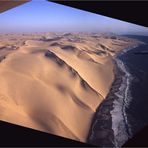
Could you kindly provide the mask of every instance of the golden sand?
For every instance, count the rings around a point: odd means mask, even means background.
[[[72,33],[68,34],[49,34],[14,34],[0,35],[0,111],[0,120],[1,120],[46,132],[85,142],[90,128],[92,118],[98,106],[105,98],[108,93],[114,78],[112,57],[119,51],[130,46],[137,44],[136,41],[124,37],[113,39],[109,36],[100,35],[96,36],[89,34]]]

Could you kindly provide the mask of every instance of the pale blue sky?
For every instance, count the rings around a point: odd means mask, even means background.
[[[48,2],[44,0],[34,0],[32,1],[14,8],[0,14],[0,32],[4,33],[6,32],[10,33],[21,32],[35,32],[66,31],[68,32],[75,31],[100,32],[110,32],[120,34],[137,34],[148,35],[148,28],[121,21],[107,17],[85,11],[62,5],[51,2]]]

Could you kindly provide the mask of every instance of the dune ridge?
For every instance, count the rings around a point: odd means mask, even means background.
[[[32,34],[0,34],[1,41],[0,42],[0,116],[0,120],[5,121],[50,133],[80,141],[86,142],[87,137],[93,116],[97,108],[107,95],[114,79],[114,75],[113,71],[114,67],[112,60],[113,56],[121,50],[140,43],[138,41],[123,37],[100,34],[80,33],[36,33]]]

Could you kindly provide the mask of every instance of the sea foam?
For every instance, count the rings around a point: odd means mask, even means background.
[[[130,88],[130,86],[132,82],[133,78],[129,71],[127,66],[126,65],[120,58],[120,56],[122,56],[128,51],[137,47],[138,46],[134,46],[132,47],[124,49],[121,53],[120,53],[114,57],[115,62],[120,71],[124,74],[121,76],[122,82],[119,87],[118,91],[116,92],[115,93],[116,98],[114,99],[113,106],[113,110],[111,111],[112,121],[112,128],[114,132],[114,138],[115,136],[114,142],[116,147],[122,146],[132,135],[130,125],[128,122],[127,116],[126,113],[126,107],[127,109],[132,99]]]

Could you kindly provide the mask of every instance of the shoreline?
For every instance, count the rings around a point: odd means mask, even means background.
[[[2,48],[6,46],[4,52],[10,51],[14,51],[13,56],[9,55],[2,64],[1,73],[1,86],[2,98],[8,101],[4,104],[2,100],[2,119],[13,123],[29,127],[61,136],[71,139],[86,142],[91,126],[93,117],[96,113],[96,108],[101,113],[96,116],[99,120],[96,121],[92,128],[95,129],[97,124],[99,131],[95,134],[96,130],[92,131],[92,139],[99,136],[99,145],[104,144],[108,146],[115,145],[114,131],[112,128],[112,116],[110,111],[113,110],[113,105],[115,97],[114,95],[117,90],[116,85],[121,83],[120,79],[115,80],[115,74],[117,70],[115,65],[113,62],[113,57],[118,53],[124,49],[137,44],[137,42],[129,39],[116,37],[114,41],[110,36],[97,36],[97,38],[90,34],[78,34],[78,38],[73,33],[60,36],[47,36],[38,34],[38,36],[33,34],[28,36],[24,35],[20,36],[13,35],[2,36]],[[19,83],[16,83],[15,88],[13,85],[15,80],[15,82],[23,81],[23,85],[20,87]],[[109,92],[114,81],[115,81],[114,87],[110,93]],[[12,46],[17,46],[19,50],[13,50]],[[59,74],[58,79],[55,79],[55,73]],[[17,115],[18,105],[21,113]],[[14,92],[19,88],[19,94]],[[66,106],[66,108],[60,109],[61,106]],[[31,105],[35,99],[36,104]],[[26,113],[27,119],[22,115]],[[41,105],[44,109],[40,110]],[[99,106],[101,102],[101,111]],[[32,71],[29,70],[31,65]],[[36,89],[38,93],[34,93]],[[6,110],[9,106],[10,110]],[[71,109],[71,113],[67,111]],[[49,119],[48,123],[45,119]],[[16,115],[19,120],[16,120]],[[84,122],[81,122],[83,117]],[[106,142],[102,141],[103,138]],[[53,122],[50,122],[51,118]]]
[[[115,71],[118,79],[119,78],[120,78],[122,82],[120,84],[118,89],[115,93],[115,98],[113,102],[113,110],[111,111],[112,121],[112,128],[114,132],[115,141],[115,145],[116,147],[121,146],[130,138],[132,134],[131,131],[130,125],[129,125],[126,113],[126,109],[129,105],[132,98],[131,95],[130,88],[132,81],[132,76],[129,71],[127,65],[126,67],[126,63],[120,59],[120,56],[122,56],[129,51],[134,49],[138,46],[134,46],[132,47],[126,48],[120,52],[115,56],[114,60],[116,67],[118,70]]]
[[[120,76],[119,75],[119,70],[115,65],[115,61],[114,63],[114,74],[115,78],[113,82],[109,92],[105,99],[104,100],[98,107],[92,121],[92,123],[88,137],[88,143],[102,147],[104,146],[107,147],[114,147],[116,142],[115,141],[114,132],[112,128],[112,119],[111,110],[113,110],[113,103],[115,99],[113,94],[118,90],[118,84],[121,84],[121,79],[116,77]]]
[[[125,128],[124,126],[127,126],[127,121],[125,113],[125,104],[128,103],[127,98],[127,96],[124,100],[123,97],[120,93],[121,91],[126,92],[124,95],[128,93],[129,86],[130,84],[128,78],[131,74],[126,71],[125,65],[122,61],[117,58],[122,55],[128,51],[133,49],[140,45],[134,45],[134,46],[123,49],[113,56],[113,63],[114,67],[113,71],[114,75],[114,80],[112,84],[109,92],[107,96],[97,109],[92,121],[92,123],[89,134],[88,135],[88,140],[87,138],[88,143],[99,146],[104,146],[106,147],[111,146],[115,147],[122,146],[123,143],[127,140],[129,140],[125,137],[129,136],[127,137],[129,138],[131,134],[128,127]],[[123,135],[122,139],[117,140],[116,137],[118,137],[121,131],[120,131],[116,128],[118,124],[120,124],[119,126],[123,128],[124,128],[121,135]],[[123,86],[121,85],[125,80],[126,78],[128,83],[127,85],[123,84],[124,86],[125,91],[124,90],[119,90]],[[121,121],[116,118],[116,113],[121,115]],[[116,100],[119,100],[118,97],[121,97],[121,100],[119,102]],[[118,111],[120,105],[121,107],[121,112]],[[117,105],[116,107],[115,109],[115,105]],[[120,122],[123,121],[122,123]]]

